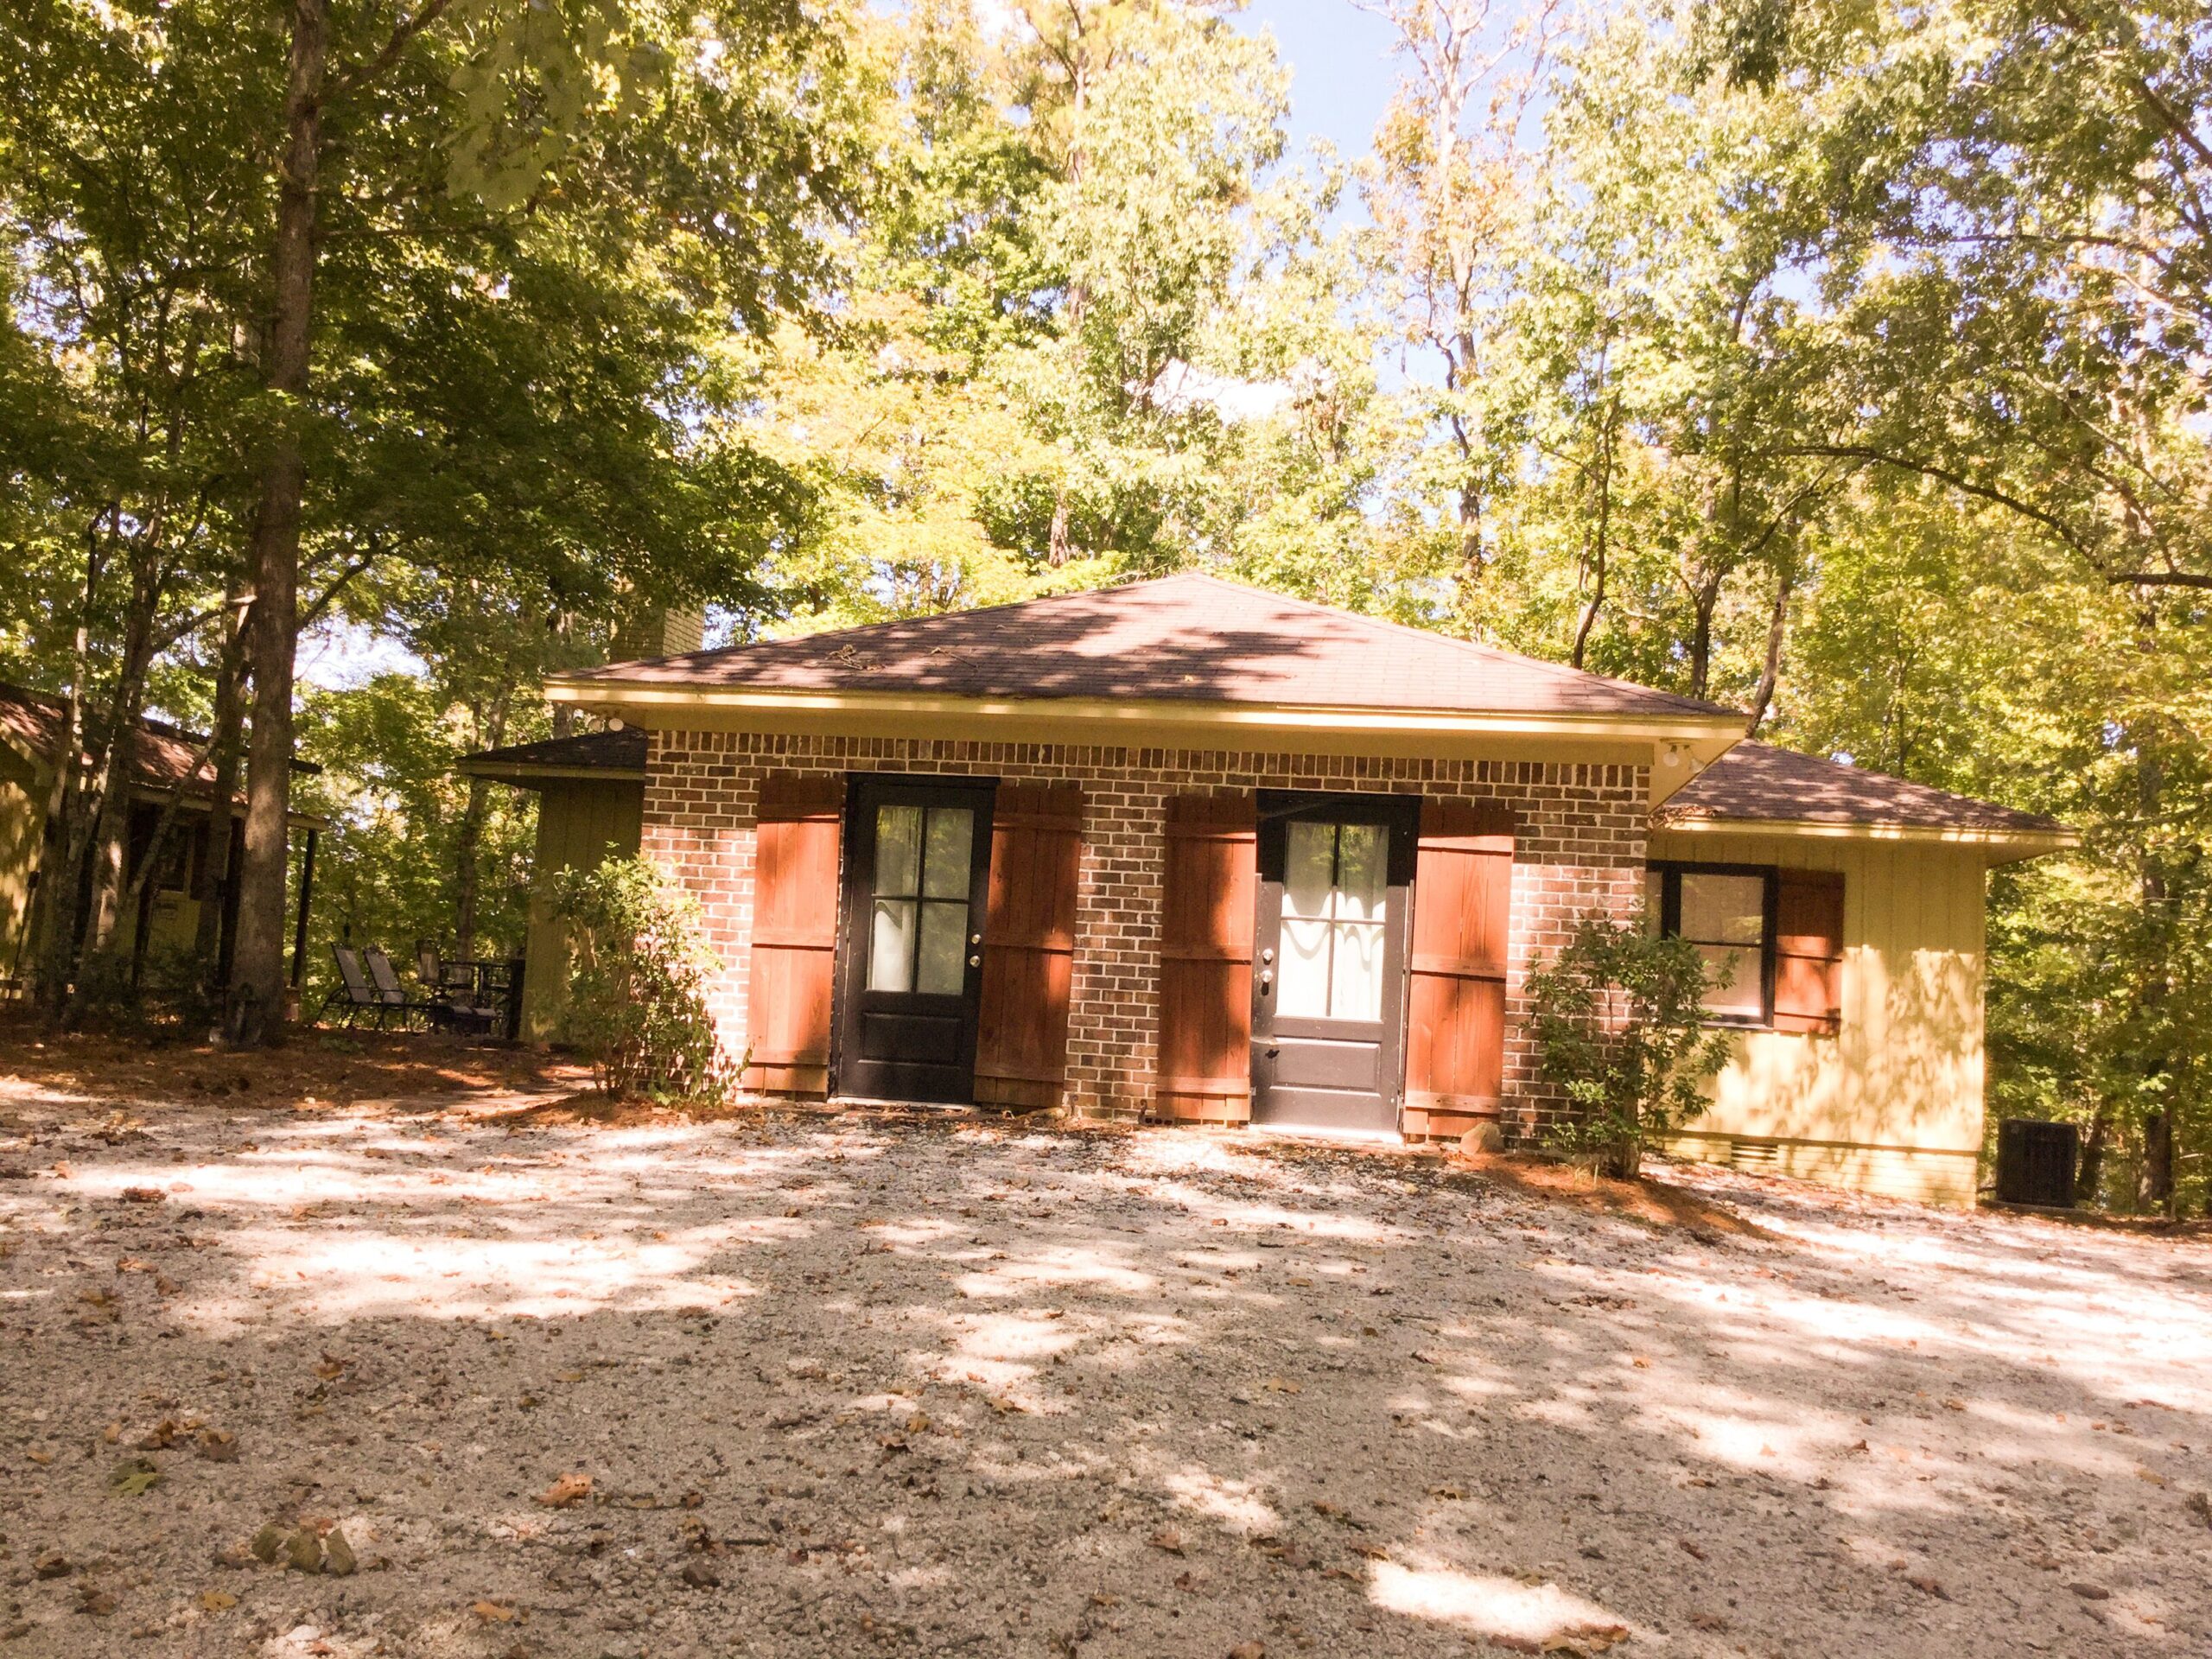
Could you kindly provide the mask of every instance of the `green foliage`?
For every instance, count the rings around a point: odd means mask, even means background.
[[[1705,964],[1695,947],[1682,939],[1661,938],[1637,920],[1622,924],[1594,913],[1579,921],[1568,942],[1548,963],[1529,974],[1528,988],[1542,1078],[1564,1089],[1573,1113],[1549,1133],[1553,1148],[1614,1178],[1633,1179],[1645,1147],[1704,1111],[1702,1086],[1727,1063],[1731,1039],[1706,1024],[1701,1001],[1708,987]]]
[[[652,860],[638,857],[604,861],[591,871],[563,870],[548,881],[552,913],[566,925],[570,949],[566,1026],[577,1046],[594,1061],[602,1090],[614,1096],[717,1103],[731,1087],[730,1071],[705,1002],[708,980],[721,966],[703,939],[696,899],[670,882]]]

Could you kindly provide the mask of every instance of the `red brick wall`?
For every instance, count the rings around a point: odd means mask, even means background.
[[[1639,899],[1645,858],[1647,773],[1642,767],[919,740],[786,736],[764,733],[653,733],[645,796],[642,847],[700,897],[712,939],[726,966],[714,990],[715,1012],[734,1052],[744,1049],[747,945],[751,925],[754,812],[761,779],[768,771],[949,772],[1081,784],[1086,798],[1069,1051],[1067,1106],[1078,1113],[1132,1117],[1147,1107],[1154,1059],[1158,926],[1166,798],[1208,790],[1273,788],[1422,793],[1442,800],[1503,803],[1517,818],[1505,1070],[1509,1127],[1529,1133],[1548,1103],[1535,1077],[1535,1058],[1522,1032],[1525,976],[1588,910],[1623,913]]]

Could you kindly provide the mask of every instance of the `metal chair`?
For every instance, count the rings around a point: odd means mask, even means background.
[[[350,946],[333,944],[333,953],[340,975],[340,982],[327,994],[315,1017],[319,1024],[334,1002],[343,999],[345,1006],[344,1025],[350,1029],[364,1012],[374,1012],[380,1029],[387,1006],[364,973],[359,953]]]
[[[437,1024],[452,1011],[433,1000],[409,998],[386,952],[372,944],[361,952],[382,1015],[398,1014],[403,1022],[418,1015],[429,1023]]]

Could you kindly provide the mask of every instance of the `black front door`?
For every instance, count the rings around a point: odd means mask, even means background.
[[[887,1100],[959,1103],[972,1101],[984,915],[995,780],[918,782],[900,777],[858,774],[851,785],[836,1065],[839,1094]]]
[[[1404,969],[1410,886],[1417,846],[1419,801],[1408,797],[1262,792],[1259,798],[1259,861],[1251,1061],[1253,1122],[1287,1126],[1388,1131],[1397,1126],[1402,1046]]]

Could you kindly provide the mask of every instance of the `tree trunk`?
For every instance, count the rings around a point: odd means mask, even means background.
[[[293,742],[291,707],[297,632],[298,557],[306,464],[298,425],[309,375],[315,208],[329,0],[292,0],[290,53],[284,106],[285,148],[271,267],[273,290],[266,381],[284,410],[263,464],[260,499],[254,523],[252,568],[255,589],[250,647],[254,690],[236,952],[226,1008],[226,1033],[233,1043],[252,1046],[281,1034],[283,1012],[288,811]]]
[[[480,886],[479,867],[481,836],[489,799],[487,781],[480,777],[470,777],[466,806],[456,836],[454,956],[464,960],[473,957]],[[511,690],[503,688],[480,730],[484,747],[498,748],[503,743]]]
[[[1690,645],[1691,679],[1689,695],[1700,699],[1707,696],[1712,649],[1713,621],[1723,581],[1717,574],[1699,581],[1691,589],[1694,612],[1694,627]]]
[[[83,959],[88,963],[118,944],[117,932],[124,914],[130,818],[137,767],[140,728],[162,587],[156,557],[143,552],[131,558],[131,588],[109,723],[110,734],[91,852],[91,876]]]
[[[198,873],[194,894],[198,906],[194,953],[206,992],[214,997],[223,991],[224,919],[230,911],[224,896],[233,856],[233,804],[239,778],[244,712],[245,632],[240,597],[234,583],[226,594],[222,649],[219,658],[213,709],[213,773],[206,853]]]
[[[2175,1216],[2177,1198],[2174,1180],[2174,1141],[2172,1116],[2166,1111],[2147,1113],[2144,1124],[2144,1157],[2141,1184],[2142,1208]]]
[[[1786,565],[1779,574],[1777,595],[1770,618],[1768,642],[1762,674],[1753,698],[1745,734],[1754,738],[1770,710],[1777,687],[1787,623],[1789,602],[1794,588],[1795,570]]]
[[[1070,512],[1065,481],[1056,486],[1055,504],[1048,536],[1048,564],[1056,569],[1066,564],[1074,555],[1070,532]]]
[[[2111,1120],[2108,1109],[2101,1103],[2092,1119],[2088,1134],[2083,1140],[2077,1171],[2075,1194],[2078,1202],[2094,1205],[2101,1196],[2103,1167],[2109,1141]]]
[[[78,868],[83,843],[83,753],[86,727],[86,693],[90,670],[90,620],[98,595],[104,563],[97,524],[87,530],[85,588],[73,639],[69,690],[55,749],[47,803],[31,925],[35,1005],[42,1020],[57,1023],[64,1014],[73,970],[79,919]]]

